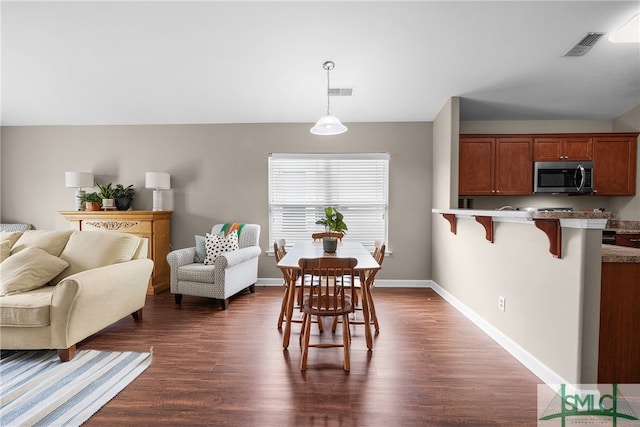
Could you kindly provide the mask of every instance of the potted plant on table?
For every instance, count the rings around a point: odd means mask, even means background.
[[[125,187],[121,184],[117,184],[114,190],[114,196],[116,208],[121,211],[130,209],[132,200],[133,200],[135,191],[132,184]]]
[[[79,196],[80,201],[86,204],[86,211],[97,211],[101,210],[102,204],[102,197],[95,192],[90,193],[86,193]]]
[[[111,182],[106,184],[96,184],[100,190],[98,194],[102,199],[102,205],[104,209],[111,209],[115,208],[114,193],[115,189],[113,188]]]
[[[325,217],[315,222],[318,224],[324,225],[327,232],[331,232],[340,233],[344,235],[348,229],[347,225],[343,220],[344,216],[335,208],[331,206],[325,208]],[[337,248],[338,238],[333,236],[323,237],[323,247],[325,252],[334,254]]]

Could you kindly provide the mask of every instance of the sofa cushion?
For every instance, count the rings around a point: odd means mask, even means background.
[[[7,240],[0,242],[0,263],[9,257],[11,248],[11,241]]]
[[[9,246],[13,247],[13,246],[21,236],[24,232],[0,232],[0,241],[10,240],[11,245]]]
[[[52,284],[56,284],[61,280],[73,274],[91,269],[131,260],[134,255],[139,244],[139,238],[133,235],[124,233],[107,231],[75,231],[69,238],[68,242],[61,254],[60,258],[68,262],[69,266],[52,281]]]
[[[214,283],[215,268],[214,265],[206,265],[202,263],[194,263],[180,266],[177,271],[177,281],[184,281],[206,283]]]
[[[65,246],[69,237],[73,231],[71,230],[57,231],[35,230],[30,230],[23,232],[12,248],[11,253],[14,254],[28,247],[36,246],[44,250],[51,255],[58,257]]]
[[[239,249],[238,242],[238,234],[236,230],[225,236],[218,235],[214,235],[207,233],[205,237],[206,257],[204,261],[204,265],[210,265],[214,263],[216,258],[220,255],[227,252],[235,251]]]
[[[23,293],[8,296],[0,298],[0,326],[35,327],[40,327],[49,325],[50,321],[50,309],[54,287],[41,287],[41,288]]]
[[[53,278],[66,268],[69,264],[65,261],[48,253],[39,247],[32,246],[24,249],[15,254],[10,256],[0,264],[0,296],[4,296],[23,292],[38,288],[46,284]]]

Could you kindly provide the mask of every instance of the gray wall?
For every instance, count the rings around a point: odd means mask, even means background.
[[[195,234],[204,234],[216,222],[252,222],[262,225],[261,247],[266,251],[272,243],[268,241],[268,204],[267,157],[270,152],[390,152],[390,171],[389,248],[393,253],[385,260],[385,267],[378,277],[385,279],[428,280],[431,274],[431,241],[426,237],[430,232],[432,141],[432,123],[350,123],[347,134],[331,137],[320,137],[309,134],[310,124],[166,125],[144,126],[53,126],[5,127],[1,129],[1,222],[29,222],[39,229],[64,229],[69,226],[58,211],[74,209],[74,190],[64,187],[64,171],[93,171],[97,182],[133,184],[136,190],[133,209],[148,210],[152,208],[152,191],[144,188],[144,173],[150,171],[170,172],[173,191],[172,246],[176,248],[192,246]],[[259,278],[281,278],[272,257],[265,256],[260,259]]]

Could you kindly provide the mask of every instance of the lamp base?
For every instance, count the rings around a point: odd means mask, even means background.
[[[85,190],[77,189],[75,193],[75,207],[76,211],[80,211],[85,210],[86,206],[85,202],[81,201],[79,198],[85,194]]]
[[[163,211],[163,192],[160,190],[154,190],[153,193],[153,206],[152,210],[155,211]]]

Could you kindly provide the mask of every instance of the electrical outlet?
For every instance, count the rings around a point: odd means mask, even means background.
[[[498,306],[499,310],[504,312],[505,310],[505,299],[503,296],[499,296],[498,302]]]

